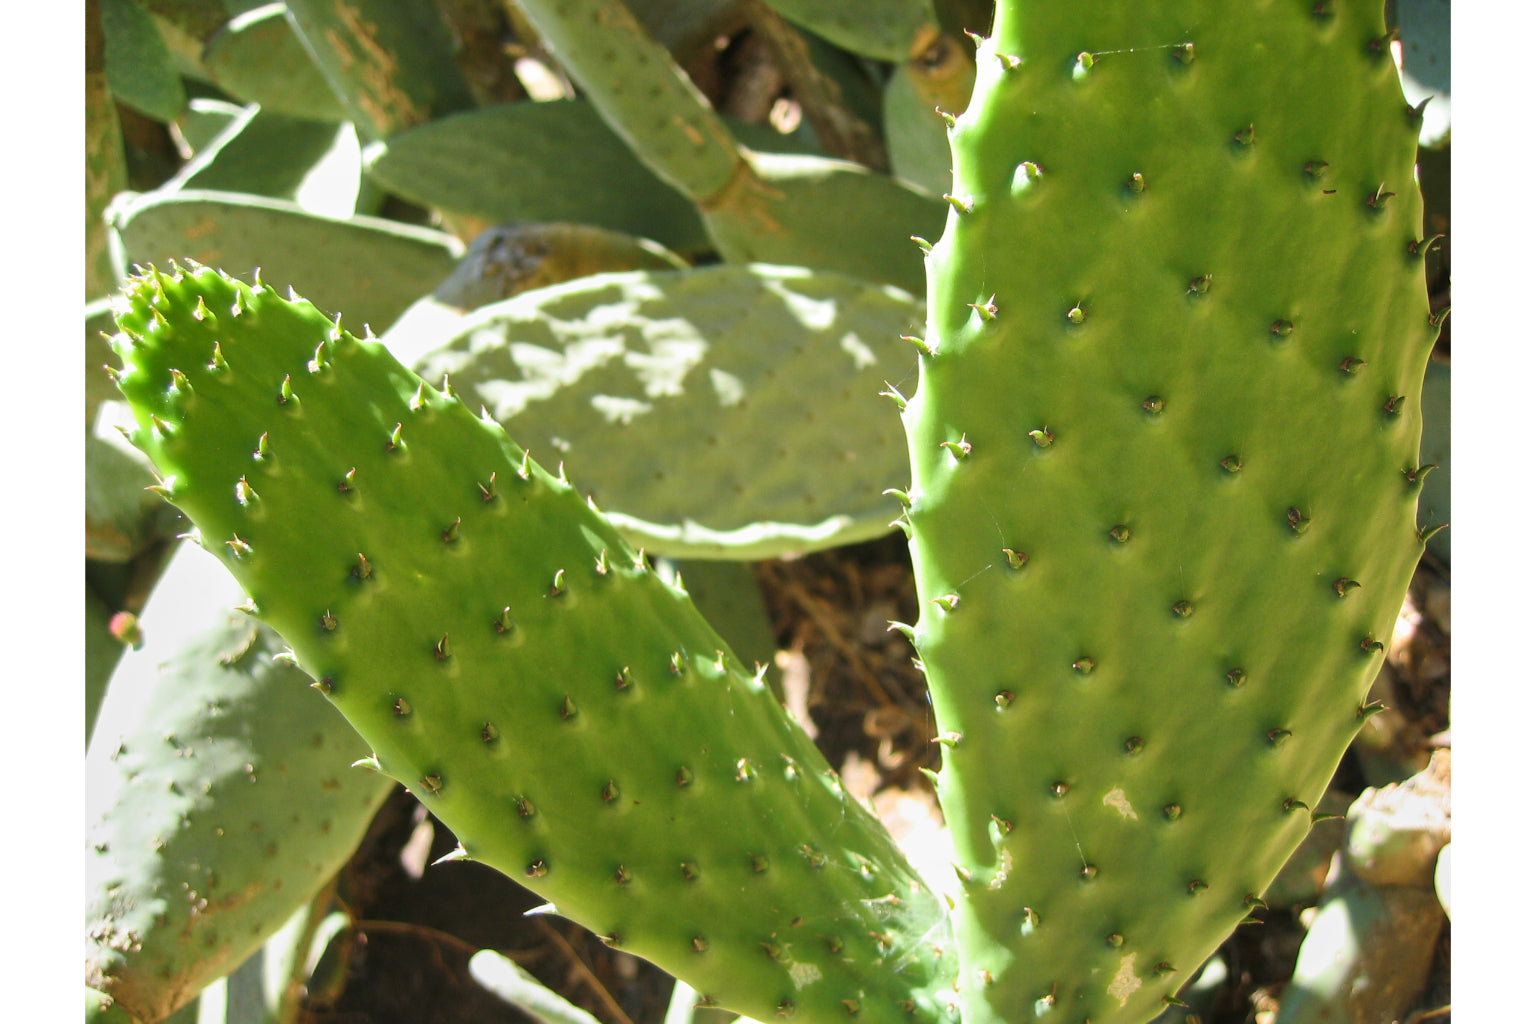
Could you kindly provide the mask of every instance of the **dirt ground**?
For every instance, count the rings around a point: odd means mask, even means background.
[[[356,922],[334,951],[338,956],[329,991],[311,991],[304,1024],[523,1024],[530,1019],[480,988],[468,975],[468,958],[480,948],[496,948],[605,1024],[660,1024],[671,990],[671,979],[642,961],[617,951],[562,918],[524,913],[542,902],[511,880],[475,862],[427,866],[454,847],[456,839],[402,790],[385,805],[361,849],[343,873],[337,892]],[[924,688],[906,641],[884,627],[890,619],[915,619],[911,568],[900,535],[795,560],[760,563],[755,569],[775,630],[792,709],[804,704],[823,752],[856,791],[872,795],[880,813],[897,828],[910,827],[934,812],[920,767],[937,765]],[[1405,777],[1427,763],[1432,749],[1449,750],[1449,571],[1425,559],[1375,693],[1390,709],[1370,745],[1358,744],[1335,777],[1333,797],[1340,811],[1367,786]],[[1306,895],[1317,892],[1342,828],[1319,827],[1288,872],[1295,905],[1273,904],[1258,923],[1240,928],[1220,950],[1228,977],[1200,1016],[1175,1018],[1181,1024],[1265,1024],[1293,968],[1304,930]],[[1450,1022],[1449,927],[1405,1023]]]

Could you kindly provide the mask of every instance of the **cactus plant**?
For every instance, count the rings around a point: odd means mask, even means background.
[[[287,20],[364,136],[383,136],[442,115],[474,107],[472,92],[453,58],[454,42],[431,0],[287,0]]]
[[[1001,4],[993,34],[979,45],[977,91],[952,132],[956,169],[949,228],[932,249],[921,381],[904,411],[915,471],[907,517],[923,613],[912,634],[929,679],[939,731],[950,738],[939,788],[966,888],[955,917],[965,1020],[1018,1020],[1019,1009],[1049,998],[1092,1020],[1148,1016],[1206,953],[1251,910],[1299,840],[1338,760],[1368,711],[1363,699],[1424,542],[1417,526],[1419,387],[1435,335],[1418,258],[1420,209],[1413,183],[1415,127],[1379,40],[1379,17],[1361,4],[1322,16],[1282,3],[1231,20],[1186,4],[1102,14],[1089,30],[1054,4]],[[1192,745],[1231,773],[1213,774],[1188,755]],[[1325,449],[1307,434],[1327,422]]]
[[[322,72],[315,65],[286,15],[286,5],[264,4],[246,11],[210,31],[201,53],[202,62],[215,82],[226,92],[271,113],[320,121],[343,121],[347,115],[340,100],[331,92]]]
[[[130,261],[161,261],[177,253],[264,266],[271,281],[285,285],[309,282],[324,301],[355,310],[355,316],[381,330],[392,324],[416,296],[450,273],[463,248],[452,235],[371,217],[356,217],[343,221],[314,215],[295,202],[239,193],[209,192],[191,189],[121,196],[108,215]]]
[[[137,269],[116,301],[115,374],[164,497],[183,510],[302,668],[373,749],[365,765],[403,782],[462,843],[455,856],[495,865],[618,948],[649,958],[713,1003],[764,1019],[1138,1024],[1159,1016],[1238,922],[1261,910],[1266,889],[1304,837],[1349,741],[1376,709],[1366,696],[1413,568],[1435,526],[1419,519],[1421,382],[1443,316],[1430,314],[1414,156],[1420,113],[1403,100],[1379,4],[1269,1],[1238,13],[1203,0],[1082,12],[1056,0],[1003,0],[977,46],[970,102],[935,116],[954,161],[941,234],[899,254],[872,240],[938,231],[916,190],[882,211],[870,199],[892,180],[813,156],[771,159],[741,148],[662,52],[632,45],[640,30],[618,3],[530,3],[525,11],[607,124],[704,224],[686,258],[711,248],[728,266],[604,275],[538,289],[474,315],[458,343],[431,356],[348,330],[357,314],[341,297],[310,301],[187,260]],[[623,496],[583,492],[602,465],[648,465],[642,433],[586,428],[623,396],[550,363],[563,344],[590,350],[619,316],[663,355],[682,290],[716,282],[715,299],[766,289],[806,315],[761,339],[760,364],[809,386],[854,296],[909,280],[909,264],[925,269],[924,329],[902,328],[905,358],[883,377],[887,429],[906,431],[906,479],[884,480],[908,539],[921,612],[904,632],[927,679],[943,762],[934,780],[951,842],[952,880],[922,879],[783,709],[671,580],[628,541],[662,538]],[[864,34],[840,5],[779,5],[782,14],[891,63],[913,58],[906,29]],[[648,426],[681,459],[725,417],[678,402]],[[485,116],[481,110],[364,126],[381,172],[396,141]],[[217,194],[166,192],[125,206],[118,233],[212,202]],[[538,377],[575,411],[550,423],[497,402]],[[637,346],[623,357],[649,387],[666,368]],[[739,510],[749,532],[785,518],[754,501]],[[786,430],[770,414],[739,434],[754,443]],[[931,46],[930,5],[892,4],[916,19]],[[270,201],[237,205],[285,233]],[[787,358],[795,339],[825,349],[801,366]],[[406,285],[387,308],[386,322],[426,288]],[[879,492],[866,465],[837,483]],[[762,388],[725,367],[749,408]],[[855,460],[879,449],[873,411]],[[764,254],[810,270],[758,266]]]
[[[459,837],[468,855],[522,879],[569,917],[594,924],[613,943],[660,963],[708,994],[729,990],[759,1017],[799,1005],[814,1018],[849,1000],[896,1020],[901,999],[934,998],[939,974],[922,938],[943,921],[938,906],[873,819],[836,786],[817,750],[677,590],[664,584],[577,491],[514,448],[501,429],[403,368],[378,342],[356,339],[309,306],[206,271],[142,278],[120,317],[121,386],[146,426],[137,436],[166,475],[163,492],[191,513],[208,547],[228,559],[262,619],[281,631],[316,684],[370,740],[375,768],[405,781]],[[696,908],[687,916],[648,913],[657,900]],[[598,814],[605,844],[595,849],[581,824]],[[849,971],[849,961],[882,963],[882,978]],[[603,753],[623,746],[627,764],[605,764]],[[233,467],[240,478],[215,485]],[[696,738],[679,745],[678,727]]]
[[[588,92],[600,114],[658,176],[698,205],[712,239],[726,260],[789,263],[845,273],[917,292],[922,278],[921,265],[900,243],[914,231],[932,230],[941,215],[932,198],[892,178],[870,174],[856,164],[821,157],[751,152],[738,145],[697,91],[619,0],[520,0],[551,49]],[[835,233],[826,229],[834,217],[838,227]]]
[[[87,750],[86,983],[138,1020],[160,1020],[195,997],[204,986],[234,969],[329,881],[357,843],[391,786],[389,781],[346,768],[360,752],[358,739],[338,716],[310,702],[302,674],[271,659],[281,646],[272,633],[232,608],[239,595],[212,557],[193,546],[182,546],[143,616],[144,648],[124,656],[110,682]]]

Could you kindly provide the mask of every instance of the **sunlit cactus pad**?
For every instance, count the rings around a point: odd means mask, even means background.
[[[497,425],[405,369],[378,341],[354,337],[308,304],[204,270],[146,274],[131,281],[118,315],[119,382],[139,424],[132,436],[163,473],[162,493],[183,509],[250,596],[253,613],[284,636],[300,666],[373,748],[372,766],[406,784],[460,840],[464,854],[505,872],[617,947],[652,960],[708,996],[764,1021],[784,1012],[821,1020],[859,1008],[865,1021],[934,1020],[947,979],[942,911],[878,822],[849,796],[826,761],[756,673],[744,667],[678,588],[660,577],[570,483],[545,471]]]
[[[1107,4],[1089,20],[1072,4],[1024,1],[1000,5],[994,32],[978,46],[976,92],[950,132],[956,165],[948,227],[930,253],[929,318],[919,384],[904,412],[914,464],[908,516],[922,614],[913,634],[946,748],[938,789],[966,884],[955,918],[966,1024],[1057,1020],[1114,1024],[1149,1019],[1250,911],[1299,841],[1345,749],[1373,709],[1364,702],[1425,540],[1418,523],[1421,381],[1439,326],[1430,316],[1423,276],[1422,209],[1414,177],[1417,123],[1400,90],[1379,3]]]
[[[865,540],[889,532],[900,507],[881,492],[906,478],[906,454],[898,418],[880,392],[916,373],[915,351],[901,336],[919,329],[922,307],[906,294],[829,273],[751,265],[599,275],[518,296],[475,313],[452,342],[415,360],[415,370],[433,381],[448,375],[455,390],[471,405],[482,404],[544,463],[563,462],[573,483],[590,494],[632,542],[651,551],[683,557],[759,558]]]

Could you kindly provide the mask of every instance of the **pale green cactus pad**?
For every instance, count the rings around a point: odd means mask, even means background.
[[[595,275],[484,307],[466,320],[457,338],[433,352],[394,352],[431,381],[447,376],[470,405],[482,405],[546,463],[563,462],[575,486],[589,493],[632,543],[657,553],[685,557],[761,558],[864,540],[887,533],[901,506],[881,492],[905,478],[907,461],[898,423],[879,393],[915,374],[915,350],[901,336],[918,330],[922,307],[905,293],[828,273],[752,265]]]
[[[202,54],[203,64],[222,91],[245,102],[259,104],[264,111],[300,118],[337,122],[345,120],[347,112],[341,101],[337,99],[287,18],[284,6],[269,3],[254,7],[229,20],[208,38]]]
[[[245,960],[332,879],[354,850],[393,783],[378,775],[348,766],[368,749],[344,719],[315,699],[304,672],[272,659],[283,647],[273,632],[236,609],[241,590],[212,556],[190,544],[179,548],[140,619],[145,647],[124,654],[109,684],[87,750],[85,983],[109,996],[138,1023],[160,1021]]]
[[[704,249],[709,243],[699,214],[687,199],[664,184],[636,158],[586,99],[500,104],[444,117],[399,133],[365,150],[368,172],[393,192],[422,204],[496,223],[520,220],[582,223],[648,238],[680,252]]]
[[[771,7],[787,20],[793,22],[851,52],[893,63],[903,62],[910,56],[917,41],[932,34],[937,21],[932,0],[765,0]]]
[[[319,306],[333,312],[340,311],[383,332],[411,303],[432,291],[453,269],[466,248],[456,238],[443,232],[365,216],[341,219],[319,216],[291,201],[192,189],[123,195],[111,210],[112,226],[120,237],[128,264],[148,264],[183,258],[260,270],[266,283],[281,288],[298,287]]]

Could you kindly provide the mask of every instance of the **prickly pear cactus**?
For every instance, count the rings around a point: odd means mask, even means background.
[[[941,909],[877,822],[847,795],[813,744],[675,588],[663,581],[568,483],[543,471],[495,425],[405,369],[376,341],[355,339],[310,305],[200,269],[168,275],[151,271],[130,282],[118,315],[119,382],[140,425],[133,437],[164,473],[163,494],[182,507],[252,598],[254,614],[280,631],[316,684],[373,747],[372,766],[402,781],[462,840],[465,855],[501,869],[616,946],[655,961],[708,997],[763,1020],[796,1012],[809,1021],[857,1014],[870,1021],[933,1020],[949,974]]]
[[[342,718],[314,701],[303,672],[272,660],[282,645],[277,636],[234,608],[243,595],[215,559],[192,546],[179,547],[141,617],[145,648],[124,653],[108,689],[87,751],[85,980],[136,1022],[161,1021],[248,957],[340,871],[393,786],[388,780],[347,768],[367,748]]]
[[[912,636],[929,678],[945,761],[938,785],[964,887],[954,917],[966,1024],[1009,1021],[1126,1022],[1149,1020],[1261,896],[1310,823],[1310,810],[1370,708],[1361,706],[1423,543],[1414,512],[1426,468],[1419,466],[1420,384],[1438,325],[1428,320],[1414,167],[1416,127],[1393,70],[1379,2],[1101,3],[1088,18],[1074,3],[1001,2],[991,36],[979,43],[976,94],[951,129],[955,176],[947,227],[929,254],[928,321],[918,386],[904,410],[913,471],[907,516],[923,611]]]

